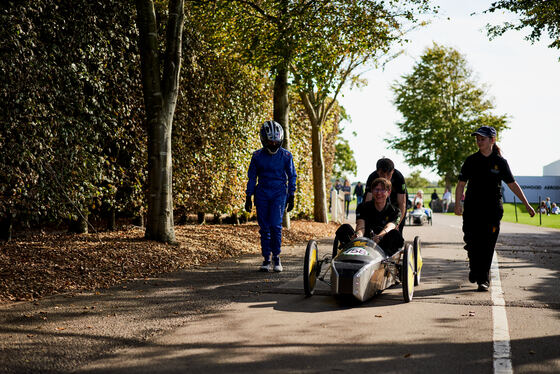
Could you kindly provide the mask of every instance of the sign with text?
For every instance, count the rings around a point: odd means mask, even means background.
[[[552,202],[560,203],[560,176],[515,176],[515,179],[522,189],[525,195],[530,203],[539,203],[539,196],[543,201],[549,196]],[[503,200],[507,203],[513,203],[514,195],[507,185],[503,183]],[[515,197],[517,202],[519,202],[519,198]]]

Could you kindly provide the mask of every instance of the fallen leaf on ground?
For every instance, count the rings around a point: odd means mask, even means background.
[[[99,289],[105,289],[135,279],[149,280],[162,274],[184,269],[189,269],[246,253],[260,254],[259,228],[255,221],[240,225],[190,225],[174,226],[179,246],[168,245],[144,239],[144,230],[129,225],[120,230],[85,234],[69,234],[61,231],[41,232],[37,230],[15,233],[12,241],[3,244],[0,256],[0,302],[28,301],[55,294],[89,290],[101,296]],[[338,225],[293,219],[290,230],[283,230],[283,246],[305,243],[311,238],[333,238]],[[24,280],[20,274],[25,274]]]

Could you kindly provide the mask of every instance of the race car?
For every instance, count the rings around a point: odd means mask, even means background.
[[[333,245],[333,251],[319,259],[319,249],[316,240],[309,240],[304,256],[303,283],[305,294],[309,297],[313,295],[318,280],[330,285],[331,294],[337,296],[346,296],[350,295],[362,302],[367,300],[399,282],[402,284],[404,302],[409,302],[413,299],[414,287],[420,283],[422,266],[421,245],[420,237],[416,236],[412,244],[406,242],[403,247],[390,257],[371,239],[364,237],[357,238],[350,241],[345,246],[340,246],[336,236]]]
[[[431,209],[427,209],[422,207],[423,208],[416,208],[407,214],[408,225],[419,225],[428,224],[433,225],[432,218],[433,214]]]

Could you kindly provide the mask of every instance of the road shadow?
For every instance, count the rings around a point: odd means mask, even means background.
[[[460,344],[454,345],[426,340],[408,344],[393,344],[389,346],[340,344],[319,341],[314,345],[290,345],[303,353],[287,355],[281,352],[270,359],[271,367],[260,361],[214,365],[212,359],[217,353],[234,356],[237,350],[243,348],[260,349],[244,343],[223,345],[216,344],[171,346],[178,352],[176,356],[165,353],[168,348],[154,344],[152,338],[194,320],[217,314],[227,303],[259,300],[257,307],[272,307],[280,311],[313,313],[333,311],[343,308],[375,308],[379,306],[399,306],[403,301],[400,289],[394,287],[364,303],[351,303],[328,296],[314,296],[312,301],[303,296],[303,289],[296,303],[284,302],[274,290],[287,281],[302,274],[303,247],[300,254],[283,256],[284,272],[279,274],[256,272],[258,256],[248,255],[192,270],[166,274],[157,279],[143,279],[125,283],[111,289],[64,295],[40,300],[34,303],[19,303],[0,309],[0,337],[4,342],[0,357],[5,372],[71,372],[83,365],[124,347],[153,347],[153,361],[145,365],[127,367],[126,371],[163,372],[157,363],[169,362],[172,370],[165,372],[185,372],[185,365],[192,363],[188,372],[202,372],[204,367],[212,368],[212,372],[246,372],[252,370],[264,372],[293,371],[350,371],[350,368],[370,371],[374,368],[383,372],[424,372],[438,369],[437,361],[448,357],[462,364],[454,372],[491,372],[491,362],[464,363],[465,352],[480,350],[486,352],[473,357],[486,357],[491,344]],[[551,276],[537,280],[536,286],[530,290],[537,301],[558,309],[557,290],[560,285],[560,255],[557,244],[560,240],[559,233],[543,233],[533,236],[506,233],[500,235],[501,269],[528,267],[548,269]],[[488,303],[489,293],[479,295],[466,281],[467,269],[465,260],[449,260],[425,256],[421,285],[416,288],[413,302]],[[511,341],[516,365],[528,365],[540,361],[557,360],[559,337],[555,335],[527,340]],[[427,255],[433,246],[457,246],[456,242],[432,242],[422,243]],[[333,242],[322,238],[318,243],[328,249]],[[193,349],[202,353],[195,355],[183,353]],[[286,347],[278,345],[280,351]]]
[[[144,373],[249,373],[253,372],[264,373],[293,372],[307,373],[332,372],[349,372],[415,373],[440,372],[443,366],[448,372],[473,373],[492,373],[492,342],[476,343],[451,343],[428,338],[406,343],[378,344],[359,344],[351,342],[335,344],[319,339],[313,343],[306,342],[282,343],[272,341],[265,347],[245,341],[239,341],[225,344],[215,343],[181,344],[160,346],[156,344],[148,344],[146,349],[137,351],[135,356],[108,357],[107,361],[115,363],[115,367],[92,368],[77,371],[81,373],[121,373],[125,372]],[[511,341],[515,368],[556,362],[560,357],[559,351],[555,349],[560,341],[560,337],[556,335],[539,338],[515,340]],[[251,360],[246,360],[247,352],[261,351],[262,355],[250,355]]]
[[[519,290],[512,290],[523,295],[518,297],[529,303],[533,302],[560,311],[560,295],[557,291],[560,287],[560,230],[550,230],[531,233],[500,233],[499,242],[497,248],[500,258],[500,275],[502,279],[503,288],[507,289],[508,285],[513,285]]]

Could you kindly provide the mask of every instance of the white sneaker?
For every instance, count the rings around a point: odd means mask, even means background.
[[[262,264],[259,269],[259,271],[264,272],[269,272],[271,268],[271,262],[268,260],[264,260]]]
[[[282,272],[283,270],[283,266],[282,268],[281,262],[279,257],[275,257],[274,259],[273,257],[274,265],[273,270],[276,272]]]

